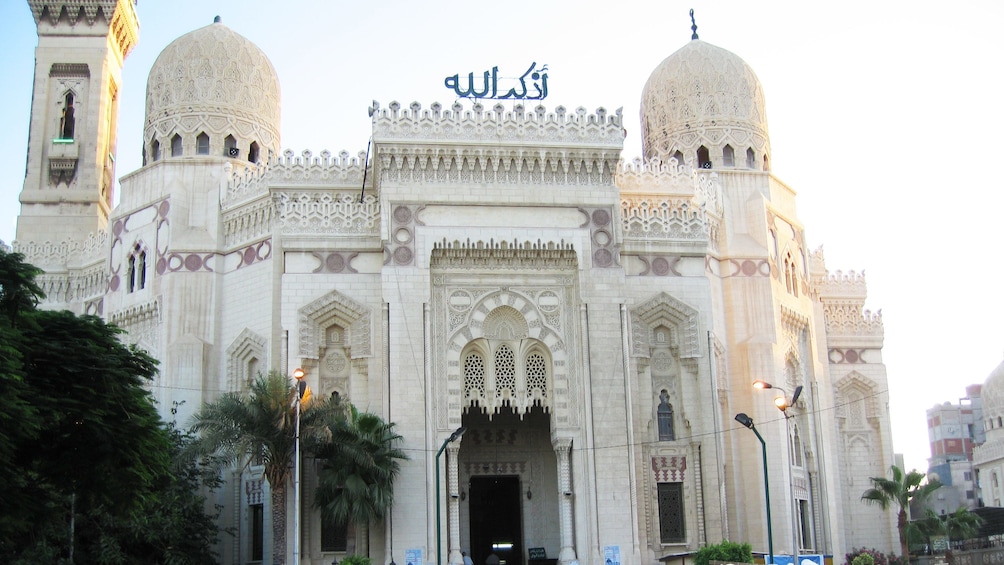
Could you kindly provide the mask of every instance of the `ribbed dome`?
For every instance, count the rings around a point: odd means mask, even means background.
[[[983,386],[981,394],[983,403],[983,410],[984,418],[994,422],[993,429],[987,429],[988,438],[1002,436],[1002,428],[996,423],[999,417],[1004,417],[1004,361],[990,373]]]
[[[667,58],[653,71],[644,88],[641,103],[641,116],[644,154],[646,158],[658,157],[665,161],[679,150],[686,161],[701,166],[696,160],[698,147],[703,146],[709,150],[709,158],[715,169],[720,166],[763,169],[769,150],[769,141],[763,90],[752,68],[739,57],[729,51],[699,40],[693,40]],[[723,154],[726,144],[733,150],[734,160]],[[750,148],[754,159],[747,163],[747,153]]]
[[[261,150],[261,159],[279,151],[280,111],[280,85],[274,68],[264,53],[250,41],[218,21],[214,23],[181,36],[166,47],[155,61],[148,78],[144,140],[148,155],[155,161],[158,155],[171,156],[171,139],[180,135],[184,156],[200,153],[215,156],[234,156],[245,159]],[[200,150],[196,137],[204,132],[209,138],[209,150]],[[249,150],[253,142],[258,151]],[[230,153],[230,147],[236,147],[236,153]]]

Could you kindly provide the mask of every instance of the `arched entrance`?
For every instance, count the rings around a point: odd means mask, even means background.
[[[531,547],[539,555],[541,547],[548,557],[557,557],[561,548],[557,460],[551,439],[550,416],[539,407],[521,416],[508,409],[492,415],[473,409],[462,418],[467,429],[459,450],[460,518],[461,545],[471,555],[475,565],[483,565],[489,554],[494,552],[505,565],[526,565]]]

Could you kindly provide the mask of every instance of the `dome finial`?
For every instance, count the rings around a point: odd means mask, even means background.
[[[691,8],[689,13],[692,23],[691,30],[692,28],[692,35],[691,40],[698,40],[699,38],[697,31],[697,27],[694,16],[694,10]]]
[[[216,23],[221,23],[222,21],[222,20],[221,16],[217,15],[216,17],[215,15],[213,22]]]

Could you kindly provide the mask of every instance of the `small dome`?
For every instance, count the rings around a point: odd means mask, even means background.
[[[751,67],[735,54],[700,40],[693,40],[667,58],[652,72],[643,90],[641,108],[643,152],[647,159],[658,158],[664,161],[680,152],[686,162],[692,162],[701,147],[705,147],[708,161],[694,164],[702,166],[766,169],[766,157],[770,154],[764,94],[760,83]]]
[[[1002,427],[997,423],[999,418],[1004,418],[1004,361],[990,373],[983,386],[981,395],[984,418],[993,422],[992,429],[987,428],[988,439],[990,439],[991,432],[995,437],[1001,435]]]
[[[157,161],[162,149],[171,153],[178,143],[182,156],[202,154],[237,158],[254,161],[279,152],[280,110],[280,85],[275,69],[265,54],[250,41],[221,23],[218,17],[214,23],[179,37],[161,52],[151,69],[147,83],[146,114],[144,141],[148,156]]]

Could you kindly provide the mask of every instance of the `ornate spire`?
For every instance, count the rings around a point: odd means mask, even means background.
[[[697,27],[694,16],[694,10],[691,8],[689,13],[692,23],[691,30],[692,28],[692,35],[691,40],[698,40],[699,38],[697,31]]]

